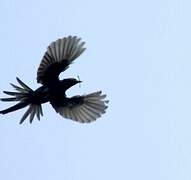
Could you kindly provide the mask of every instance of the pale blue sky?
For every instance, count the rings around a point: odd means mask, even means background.
[[[50,42],[67,35],[76,35],[82,37],[86,44],[87,50],[71,67],[62,77],[80,77],[83,81],[81,89],[77,86],[72,88],[69,94],[80,94],[92,92],[100,89],[107,93],[110,102],[108,111],[103,117],[91,124],[80,124],[67,120],[56,114],[49,104],[43,105],[44,115],[40,122],[36,121],[31,125],[27,122],[19,126],[19,121],[25,110],[22,110],[0,117],[0,179],[9,180],[87,180],[129,180],[191,180],[191,58],[191,0],[120,0],[116,1],[106,0],[89,1],[85,0],[76,1],[72,0],[68,1],[62,0],[47,1],[1,0],[0,5],[0,46],[1,50],[0,71],[1,82],[0,87],[2,97],[2,90],[11,90],[9,83],[16,83],[15,76],[19,77],[33,88],[40,86],[36,82],[36,71],[47,46]],[[1,109],[6,108],[9,104],[0,102]]]

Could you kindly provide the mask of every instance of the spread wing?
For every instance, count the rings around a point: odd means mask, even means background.
[[[75,36],[68,36],[51,43],[48,47],[46,52],[42,59],[37,72],[37,82],[43,84],[48,84],[58,79],[61,72],[66,70],[72,62],[84,52],[85,48],[83,47],[85,43],[86,42],[81,42],[81,38],[79,38]]]
[[[105,101],[106,95],[105,95],[100,94],[103,92],[99,91],[87,95],[81,96],[75,96],[71,98],[66,106],[54,107],[57,112],[62,116],[65,118],[66,118],[79,122],[84,123],[88,123],[94,121],[98,118],[101,117],[102,114],[104,114],[106,109],[107,109],[107,105],[105,105],[109,102],[106,100]]]

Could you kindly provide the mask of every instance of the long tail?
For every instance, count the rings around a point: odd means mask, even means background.
[[[20,121],[20,123],[21,125],[28,116],[31,124],[36,114],[37,119],[40,120],[40,116],[43,116],[42,108],[41,104],[34,104],[30,103],[30,97],[31,95],[34,91],[24,83],[18,78],[17,79],[17,80],[20,85],[21,86],[19,86],[12,84],[11,84],[13,87],[17,92],[3,91],[6,94],[12,96],[12,97],[5,98],[1,98],[0,100],[6,102],[20,101],[17,104],[10,107],[4,110],[0,111],[0,114],[6,114],[23,108],[29,105],[29,107],[22,117]]]
[[[5,114],[18,110],[23,108],[27,106],[28,105],[30,104],[27,102],[21,102],[23,101],[20,102],[15,105],[8,108],[4,110],[0,111],[0,114]]]

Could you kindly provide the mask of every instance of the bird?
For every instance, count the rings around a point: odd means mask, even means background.
[[[1,101],[6,102],[17,102],[16,104],[6,109],[0,111],[2,115],[27,107],[28,108],[23,115],[20,121],[21,125],[28,117],[31,124],[36,117],[39,121],[43,115],[42,105],[49,102],[57,113],[63,117],[77,122],[84,123],[89,123],[94,121],[103,115],[108,107],[108,100],[106,100],[106,94],[103,94],[102,91],[96,91],[92,93],[81,95],[77,95],[70,97],[66,96],[66,91],[73,86],[82,82],[81,80],[74,78],[67,78],[60,80],[59,75],[63,72],[68,69],[71,64],[86,50],[85,44],[80,37],[74,36],[69,35],[52,42],[47,48],[45,53],[41,61],[37,71],[37,82],[42,85],[35,90],[31,89],[27,84],[23,82],[20,78],[16,77],[18,85],[10,83],[15,91],[2,91],[7,95],[9,95],[9,97],[0,98]]]

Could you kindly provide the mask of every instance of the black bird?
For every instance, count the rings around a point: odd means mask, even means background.
[[[21,119],[20,124],[29,116],[29,120],[31,124],[36,114],[37,119],[40,120],[40,117],[43,116],[42,105],[44,103],[50,102],[55,111],[65,118],[71,119],[78,122],[85,123],[91,122],[95,120],[103,114],[106,110],[108,101],[104,99],[107,97],[100,91],[85,95],[69,97],[66,96],[66,91],[71,87],[81,82],[82,81],[72,78],[59,80],[59,74],[67,69],[72,62],[84,52],[85,48],[84,47],[85,42],[81,42],[81,38],[74,36],[68,36],[51,43],[48,47],[42,59],[39,67],[37,73],[37,82],[43,85],[34,91],[18,78],[17,79],[20,86],[15,85],[11,84],[16,91],[17,92],[3,91],[3,92],[12,97],[5,98],[1,98],[0,100],[8,102],[14,101],[18,101],[17,104],[4,110],[0,111],[0,114],[6,114],[11,112],[28,106],[28,108]]]

